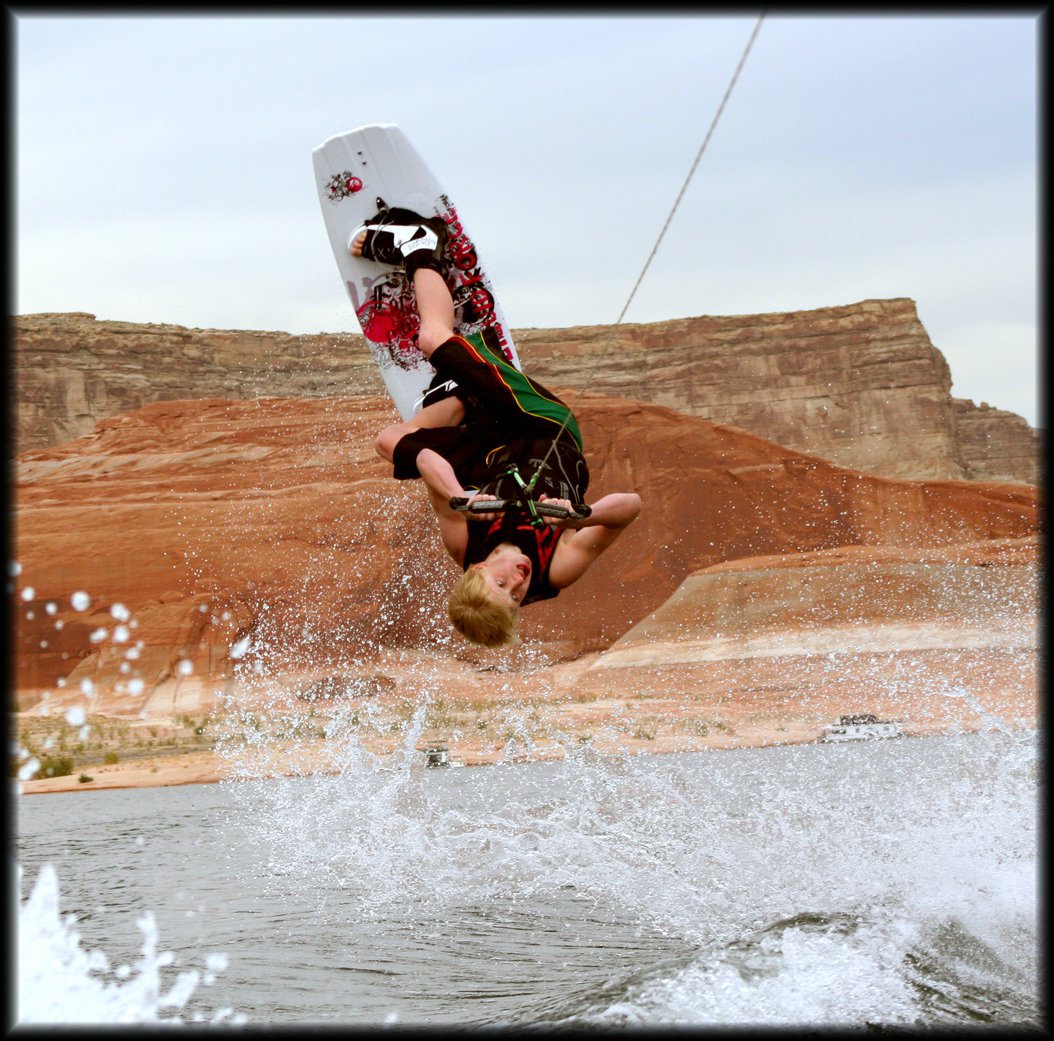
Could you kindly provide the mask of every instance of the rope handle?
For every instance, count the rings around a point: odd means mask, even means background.
[[[449,501],[450,507],[457,512],[478,513],[503,512],[510,508],[515,508],[520,504],[502,499],[469,501],[469,497],[452,497]],[[533,509],[538,515],[561,519],[587,519],[591,514],[591,507],[584,503],[573,503],[570,510],[561,506],[534,502]]]

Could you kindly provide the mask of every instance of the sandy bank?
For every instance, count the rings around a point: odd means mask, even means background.
[[[17,782],[17,790],[24,795],[202,784],[238,779],[237,771],[227,759],[215,751],[194,751],[176,755],[160,756],[142,761],[82,767],[71,775]],[[593,742],[600,754],[657,755],[695,751],[757,748],[810,743],[819,739],[816,728],[810,725],[789,723],[765,732],[759,730],[743,735],[725,733],[688,738],[671,735]],[[324,744],[276,750],[271,766],[258,775],[274,777],[337,772]],[[451,745],[451,759],[464,766],[482,766],[510,760],[504,749],[498,749],[476,742]],[[969,727],[903,727],[904,736],[914,737],[983,729],[981,724]],[[531,758],[536,761],[562,759],[565,754],[562,747],[554,743],[548,748],[536,749]],[[375,744],[370,750],[378,755],[391,754],[396,749]],[[81,775],[92,777],[90,781],[81,782]]]

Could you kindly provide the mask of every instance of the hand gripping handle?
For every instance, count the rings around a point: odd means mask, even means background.
[[[470,503],[468,497],[452,497],[449,501],[449,506],[457,512],[480,513],[502,512],[517,505],[502,499],[480,500]],[[562,507],[544,503],[535,503],[535,509],[538,515],[561,519],[585,519],[591,515],[591,507],[584,503],[574,503],[571,510]]]

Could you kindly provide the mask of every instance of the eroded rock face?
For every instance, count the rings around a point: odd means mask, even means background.
[[[1038,726],[1038,566],[1036,537],[933,547],[848,546],[821,552],[740,560],[697,571],[658,609],[620,638],[578,679],[579,690],[600,698],[612,696],[680,699],[693,690],[709,704],[712,718],[742,727],[754,717],[814,732],[842,714],[867,713],[905,721],[905,732],[919,734],[1002,725]]]
[[[376,677],[379,656],[395,653],[441,655],[478,667],[496,658],[454,637],[445,619],[445,596],[459,569],[445,555],[421,482],[395,482],[371,448],[377,430],[398,419],[386,396],[158,402],[101,423],[91,435],[20,455],[15,466],[16,686],[23,707],[47,692],[56,700],[94,698],[93,712],[204,712],[215,706],[235,670]],[[503,662],[527,671],[608,647],[663,606],[691,575],[743,558],[796,555],[853,546],[865,557],[880,550],[955,550],[961,543],[1033,537],[1038,529],[1037,491],[1026,485],[949,481],[915,482],[875,477],[784,448],[738,429],[624,399],[585,394],[576,400],[593,476],[588,499],[619,490],[637,490],[645,501],[641,517],[585,578],[558,598],[524,611],[523,646]],[[87,609],[73,603],[78,591],[91,597]],[[769,610],[788,601],[773,589]]]
[[[969,400],[954,398],[953,402],[958,442],[966,479],[1021,481],[1039,485],[1040,449],[1038,434],[1021,416],[982,403],[979,407]]]
[[[202,330],[167,324],[147,324],[102,320],[85,313],[43,313],[13,318],[16,395],[16,441],[18,451],[52,446],[73,438],[91,434],[98,422],[154,402],[202,398],[246,399],[261,396],[323,396],[384,392],[376,367],[360,335],[338,334],[307,336],[247,330]]]
[[[784,446],[819,455],[839,464],[886,476],[931,479],[964,477],[950,400],[951,374],[943,356],[931,343],[910,299],[864,301],[852,305],[799,312],[693,318],[646,325],[626,325],[610,330],[583,328],[520,334],[521,349],[540,376],[568,385],[583,383],[603,393],[616,393],[655,403],[720,423],[735,425]],[[611,346],[605,349],[595,344],[606,332]]]
[[[865,472],[901,478],[1036,481],[1038,436],[1020,416],[950,397],[952,378],[943,355],[931,342],[910,299],[874,300],[806,311],[737,316],[704,316],[649,324],[518,330],[514,334],[525,368],[546,384],[643,401],[723,424],[733,424],[768,440]],[[383,394],[383,387],[360,335],[345,334],[291,335],[274,332],[204,330],[97,320],[86,314],[40,314],[14,318],[18,450],[46,447],[91,432],[96,422],[158,400]]]
[[[1035,647],[1038,593],[1034,538],[975,543],[932,550],[854,546],[782,557],[753,558],[703,569],[686,578],[672,597],[603,653],[596,669],[643,663],[711,662],[731,659],[795,657],[813,654],[876,652],[943,647]]]

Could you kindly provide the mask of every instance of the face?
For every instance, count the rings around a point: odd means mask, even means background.
[[[473,566],[482,573],[490,589],[497,599],[507,603],[516,611],[528,591],[532,567],[530,559],[515,547],[504,544],[495,549],[483,562]]]

